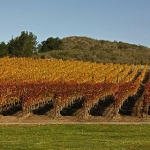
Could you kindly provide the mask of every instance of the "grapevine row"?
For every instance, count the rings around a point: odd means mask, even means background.
[[[136,78],[135,78],[140,69],[141,71],[141,66],[127,65],[111,64],[101,64],[86,62],[71,61],[53,60],[49,60],[25,58],[2,58],[0,61],[0,112],[8,109],[14,107],[19,104],[22,108],[25,115],[40,107],[41,107],[48,103],[52,103],[54,107],[55,111],[55,116],[59,116],[60,112],[63,108],[73,104],[75,100],[83,99],[83,106],[85,110],[85,116],[87,116],[90,109],[101,100],[104,100],[108,95],[114,95],[116,112],[117,112],[119,108],[128,97],[136,94],[144,78],[148,68],[148,66],[144,66],[140,75]],[[145,86],[146,91],[149,91],[149,85]],[[145,91],[145,95],[148,95]],[[147,98],[144,99],[147,101]]]

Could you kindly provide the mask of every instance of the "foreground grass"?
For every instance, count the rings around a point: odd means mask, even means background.
[[[90,149],[96,150],[94,149],[105,150],[113,149],[122,150],[126,149],[137,150],[145,150],[150,149],[150,125],[39,125],[35,126],[0,126],[0,150],[38,150],[61,149],[86,149],[92,150]]]

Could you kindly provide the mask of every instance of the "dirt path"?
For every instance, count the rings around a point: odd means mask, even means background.
[[[62,116],[58,118],[51,118],[45,115],[36,115],[30,114],[32,115],[25,117],[27,118],[20,118],[22,117],[17,118],[16,116],[0,116],[0,125],[39,125],[56,124],[150,124],[150,116],[144,117],[144,119],[136,117],[126,116],[119,116],[115,118],[112,118],[111,120],[104,117],[99,117],[101,116],[96,117],[90,116],[88,118],[84,119],[80,119],[76,117],[70,116]]]

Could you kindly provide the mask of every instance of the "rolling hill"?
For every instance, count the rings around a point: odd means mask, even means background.
[[[62,45],[60,50],[53,50],[46,52],[41,53],[37,53],[34,57],[49,58],[47,59],[53,58],[57,59],[70,60],[77,60],[84,61],[97,62],[108,63],[113,62],[111,63],[130,64],[142,64],[142,65],[146,64],[150,64],[150,48],[140,45],[131,44],[120,41],[115,41],[99,40],[88,37],[71,36],[73,37],[68,37],[61,39],[62,41]]]

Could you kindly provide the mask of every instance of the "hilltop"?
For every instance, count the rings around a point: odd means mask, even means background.
[[[72,60],[88,61],[95,62],[99,62],[108,63],[113,62],[111,63],[130,64],[142,64],[142,65],[146,64],[150,64],[150,48],[146,47],[146,46],[131,44],[120,41],[115,41],[99,40],[88,37],[70,36],[72,37],[68,37],[61,39],[62,43],[60,49],[58,50],[51,50],[47,52],[38,52],[34,57],[48,58],[53,58],[67,60],[67,59]]]

